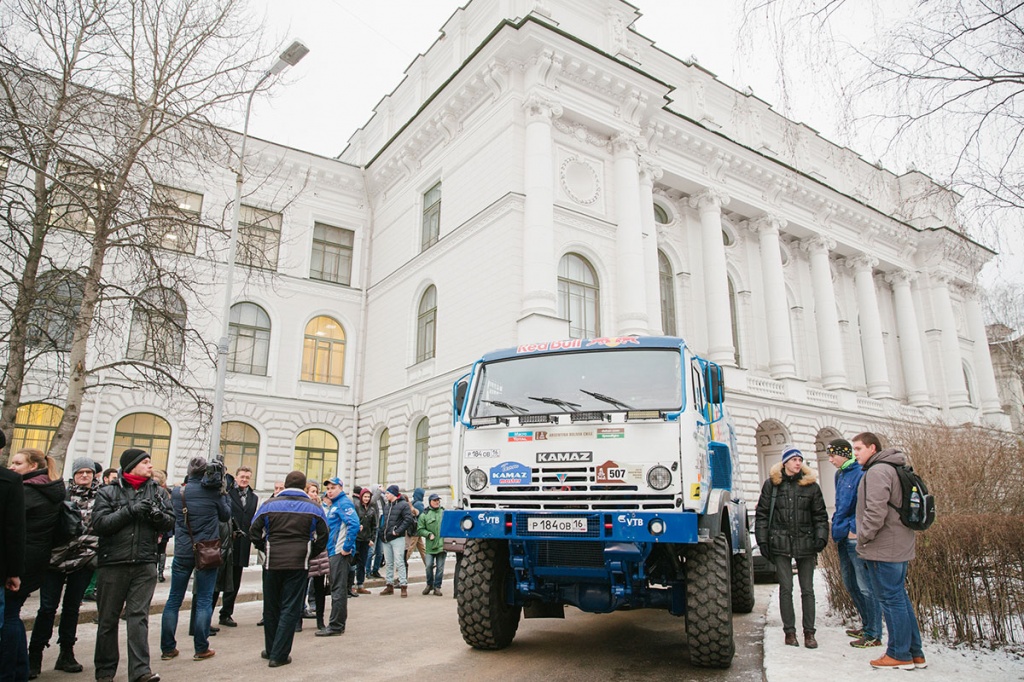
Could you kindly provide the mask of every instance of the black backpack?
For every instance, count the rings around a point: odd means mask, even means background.
[[[928,529],[934,522],[936,515],[935,499],[933,495],[929,494],[927,485],[919,475],[908,465],[899,465],[889,462],[884,462],[896,470],[902,493],[902,504],[898,507],[889,502],[889,505],[898,511],[903,525],[916,531],[923,531]]]

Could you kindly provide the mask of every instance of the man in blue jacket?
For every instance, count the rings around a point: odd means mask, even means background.
[[[847,635],[856,638],[849,644],[856,648],[867,648],[881,646],[882,626],[881,609],[871,587],[866,562],[856,554],[857,532],[856,521],[857,489],[863,475],[862,468],[854,457],[852,445],[844,439],[835,439],[828,445],[827,450],[830,462],[837,468],[835,475],[835,510],[832,521],[832,536],[837,548],[843,582],[854,603],[862,622],[862,628],[846,630]]]
[[[335,636],[344,634],[347,618],[348,578],[352,557],[355,552],[357,535],[359,528],[359,518],[351,501],[343,489],[344,484],[338,476],[325,481],[326,496],[331,503],[326,512],[329,535],[327,551],[329,558],[332,608],[328,625],[315,633],[317,637]]]

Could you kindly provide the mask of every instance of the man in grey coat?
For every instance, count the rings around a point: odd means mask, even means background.
[[[905,584],[909,562],[915,557],[915,533],[901,522],[899,511],[903,497],[896,467],[906,464],[905,454],[895,448],[883,449],[877,435],[866,431],[852,438],[854,454],[864,473],[858,488],[856,509],[857,553],[866,562],[874,593],[880,603],[889,637],[885,654],[869,664],[876,669],[910,669],[926,667],[919,627]]]

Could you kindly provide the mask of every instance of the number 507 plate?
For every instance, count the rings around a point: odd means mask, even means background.
[[[532,517],[528,518],[527,531],[533,533],[587,533],[587,519],[582,517]]]

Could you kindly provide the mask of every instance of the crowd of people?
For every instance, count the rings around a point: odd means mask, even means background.
[[[119,626],[126,622],[128,678],[131,682],[157,682],[161,677],[151,669],[149,643],[149,612],[157,582],[166,580],[166,552],[171,545],[170,587],[160,620],[160,660],[181,656],[177,637],[179,613],[187,592],[193,593],[188,633],[193,645],[193,660],[202,661],[216,656],[209,639],[222,627],[237,627],[233,614],[244,568],[250,564],[255,546],[262,566],[264,648],[262,656],[271,668],[289,664],[294,633],[301,630],[303,617],[316,617],[318,637],[338,636],[346,632],[347,599],[370,593],[364,582],[385,566],[389,577],[382,594],[407,593],[408,556],[419,550],[427,570],[427,594],[440,594],[445,552],[439,550],[440,498],[432,494],[424,507],[424,490],[417,488],[412,503],[395,486],[357,489],[350,499],[340,478],[332,476],[321,485],[295,470],[274,485],[274,494],[262,504],[251,486],[252,471],[244,465],[229,475],[220,463],[192,457],[182,483],[168,486],[166,472],[154,470],[149,452],[131,447],[120,455],[119,468],[106,470],[89,458],[76,458],[66,486],[54,460],[38,450],[27,448],[12,454],[8,468],[0,471],[0,569],[5,588],[0,600],[0,682],[29,680],[39,676],[60,608],[55,669],[73,673],[84,671],[74,651],[81,605],[91,595],[97,604],[94,662],[96,680],[113,680],[120,663]],[[26,599],[38,590],[39,606],[29,640],[20,614]],[[216,627],[212,622],[218,599],[222,603]],[[308,594],[313,607],[304,608]],[[0,432],[0,449],[7,443]]]

